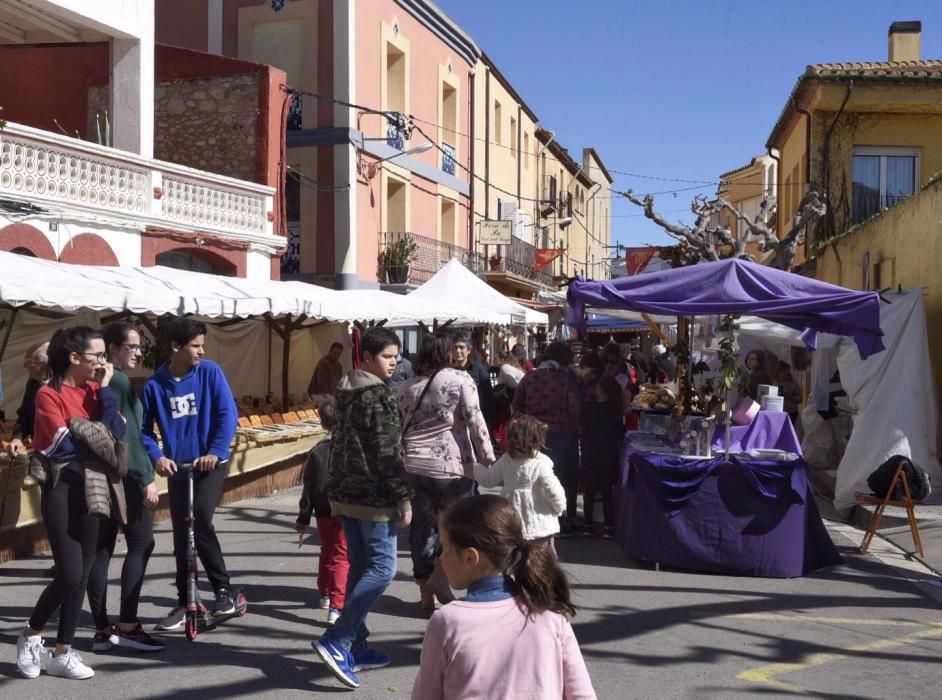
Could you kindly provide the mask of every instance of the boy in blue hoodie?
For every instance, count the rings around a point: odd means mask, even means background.
[[[193,462],[197,471],[194,475],[194,530],[197,553],[215,593],[213,615],[227,614],[235,610],[230,581],[212,519],[222,493],[230,445],[237,425],[237,409],[225,376],[218,365],[204,358],[205,324],[189,318],[177,318],[169,324],[166,333],[170,343],[171,358],[146,381],[141,397],[143,412],[142,439],[157,473],[167,476],[176,563],[177,604],[156,629],[171,630],[182,626],[185,616],[187,560],[187,484],[185,472],[178,470],[178,465]],[[158,443],[154,430],[155,422],[159,430],[162,444]]]

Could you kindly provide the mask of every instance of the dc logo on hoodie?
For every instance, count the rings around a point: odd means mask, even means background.
[[[172,418],[176,419],[188,416],[193,416],[197,415],[197,406],[194,392],[181,396],[175,396],[169,397]]]

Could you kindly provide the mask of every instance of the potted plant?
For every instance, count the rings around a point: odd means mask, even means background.
[[[389,284],[403,284],[408,280],[410,264],[416,259],[418,246],[406,237],[401,237],[387,245],[380,255],[381,278],[384,277]]]
[[[489,269],[492,271],[500,271],[501,267],[502,259],[499,253],[495,253],[489,257]]]

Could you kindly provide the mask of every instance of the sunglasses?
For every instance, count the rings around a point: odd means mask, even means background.
[[[95,353],[89,352],[81,352],[80,355],[92,358],[97,362],[100,363],[104,362],[107,356],[104,352]]]

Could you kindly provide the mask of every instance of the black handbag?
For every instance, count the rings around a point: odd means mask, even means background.
[[[885,497],[891,482],[901,461],[903,465],[903,471],[909,486],[911,496],[913,501],[922,501],[931,494],[931,485],[928,473],[922,468],[915,464],[908,458],[902,455],[894,455],[876,469],[867,479],[867,483],[873,494],[881,498]],[[905,496],[901,481],[897,480],[890,498],[897,501]]]

